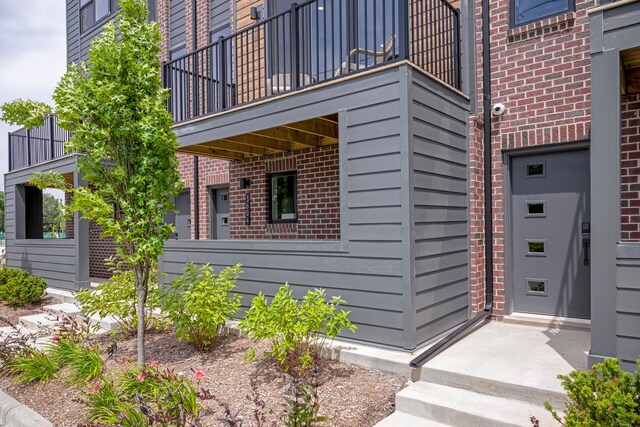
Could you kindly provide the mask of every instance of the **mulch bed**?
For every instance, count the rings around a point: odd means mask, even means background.
[[[240,411],[245,420],[244,427],[252,426],[252,412],[255,406],[245,397],[251,394],[251,379],[257,383],[260,396],[274,412],[280,412],[288,383],[273,361],[266,359],[250,362],[244,360],[244,353],[252,344],[246,337],[231,335],[221,337],[215,347],[207,352],[199,352],[189,344],[178,341],[169,333],[148,333],[146,347],[148,361],[156,360],[176,371],[191,375],[193,369],[205,370],[205,376],[200,382],[201,387],[208,390],[220,400],[228,404],[233,412]],[[321,426],[338,426],[343,427],[372,426],[393,412],[396,393],[404,387],[406,380],[401,376],[381,371],[362,368],[358,366],[323,359],[319,364],[319,414],[330,418]],[[9,377],[0,377],[0,388],[21,402],[32,408],[57,426],[79,426],[84,420],[80,405],[72,401],[80,396],[76,389],[61,379],[42,385],[15,386]],[[116,355],[106,362],[106,372],[122,369],[122,365],[113,360],[136,354],[135,338],[118,338]],[[220,419],[224,415],[223,409],[212,400],[205,400],[201,421],[203,426],[226,426]],[[113,338],[104,336],[94,339],[103,349],[113,342]],[[0,318],[16,314],[3,305],[0,309]],[[259,355],[268,347],[261,344],[255,348]],[[268,420],[277,420],[275,415],[267,413]]]

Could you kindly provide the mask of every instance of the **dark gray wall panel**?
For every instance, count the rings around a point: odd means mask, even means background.
[[[468,101],[455,92],[444,89],[421,74],[414,90],[425,90],[417,104],[422,108],[413,112],[418,131],[410,138],[408,82],[412,68],[403,65],[290,96],[275,101],[249,106],[210,118],[176,127],[180,145],[185,146],[330,114],[340,113],[341,239],[332,249],[322,242],[297,243],[294,250],[291,242],[213,241],[167,241],[161,268],[168,273],[167,282],[180,273],[187,261],[214,263],[218,268],[242,262],[244,271],[239,283],[239,292],[245,296],[244,308],[258,291],[271,296],[283,282],[289,282],[298,298],[315,287],[325,288],[330,295],[340,294],[347,300],[352,320],[360,326],[356,335],[344,334],[346,338],[410,349],[465,320],[468,306],[468,257],[466,241],[468,237],[466,145],[465,124]],[[407,154],[418,140],[421,145],[416,154],[420,168],[416,170],[415,189],[407,185],[410,164]],[[410,225],[408,212],[413,207],[417,223]],[[415,203],[409,207],[409,191],[418,195]],[[415,243],[419,253],[411,258],[409,249]],[[408,309],[412,299],[420,305],[419,310]],[[416,234],[408,233],[413,226]]]
[[[626,244],[617,246],[616,315],[616,355],[629,365],[633,364],[640,356],[640,244]]]
[[[79,13],[79,0],[67,0],[66,4],[67,22],[66,21],[67,29],[67,62],[69,63],[78,62],[80,58],[80,36]]]
[[[78,275],[78,264],[83,258],[78,256],[77,243],[75,239],[61,240],[23,239],[16,239],[16,227],[24,226],[24,218],[16,218],[17,211],[16,202],[20,202],[16,197],[16,186],[26,183],[34,172],[54,170],[61,173],[72,173],[77,169],[75,156],[67,156],[29,168],[18,170],[5,175],[6,212],[7,216],[6,229],[7,233],[6,250],[8,267],[23,269],[46,280],[49,286],[58,288],[75,290],[84,285]],[[88,276],[84,279],[88,280]]]
[[[231,16],[230,7],[231,2],[228,0],[210,0],[210,27],[209,27],[211,31],[217,30],[222,27],[229,25]]]
[[[170,0],[169,32],[170,46],[170,50],[185,44],[186,39],[185,32],[186,28],[185,23],[185,0]]]
[[[423,342],[467,320],[469,303],[468,203],[467,130],[468,104],[462,96],[439,85],[413,69],[409,83],[410,141],[411,205],[413,229],[411,247],[415,285],[413,289],[413,306],[415,310],[415,338],[417,342]]]

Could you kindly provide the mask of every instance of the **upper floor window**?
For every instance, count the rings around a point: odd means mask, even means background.
[[[548,17],[575,9],[575,0],[511,0],[511,23],[513,27],[536,21]]]
[[[80,0],[80,22],[81,32],[85,32],[91,28],[96,24],[115,11],[117,7],[117,1],[111,0]]]

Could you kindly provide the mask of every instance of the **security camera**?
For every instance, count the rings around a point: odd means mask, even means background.
[[[491,111],[493,116],[500,116],[504,114],[506,110],[506,108],[503,103],[498,103],[493,105]]]

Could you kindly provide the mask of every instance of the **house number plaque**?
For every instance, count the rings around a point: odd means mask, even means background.
[[[244,215],[245,219],[244,224],[246,225],[250,225],[251,223],[251,203],[250,192],[246,192],[245,197],[245,204],[244,202],[245,213]]]

